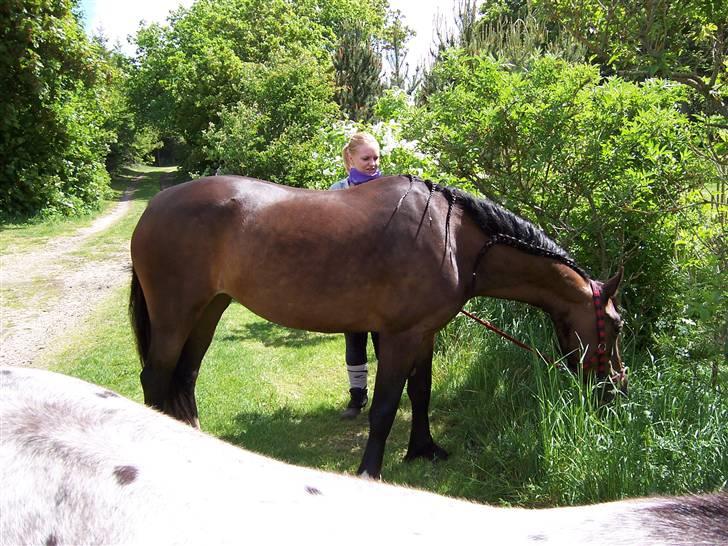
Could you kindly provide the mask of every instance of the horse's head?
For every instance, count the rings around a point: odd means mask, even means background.
[[[582,369],[585,380],[594,379],[605,386],[602,392],[603,401],[610,399],[616,389],[626,394],[627,390],[626,368],[621,359],[619,348],[619,335],[623,322],[612,299],[616,292],[622,279],[623,271],[622,269],[607,282],[589,281],[585,290],[591,293],[582,297],[580,302],[572,306],[571,310],[557,322],[557,333],[561,347],[567,357],[567,365],[572,372]]]

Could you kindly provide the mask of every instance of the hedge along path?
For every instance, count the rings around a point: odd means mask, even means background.
[[[4,251],[0,257],[0,365],[32,367],[44,350],[52,345],[56,338],[80,323],[115,288],[129,281],[130,260],[128,242],[106,254],[102,260],[90,261],[74,254],[82,245],[108,229],[129,211],[132,196],[141,177],[139,175],[125,191],[117,204],[107,213],[96,219],[90,226],[77,230],[74,235],[53,238],[38,250],[7,255]]]

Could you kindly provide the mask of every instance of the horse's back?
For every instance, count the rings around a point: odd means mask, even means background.
[[[395,204],[412,186],[410,179],[404,176],[389,176],[346,191],[331,192],[294,187],[249,177],[229,175],[227,176],[211,176],[185,182],[165,189],[152,198],[143,216],[156,216],[166,211],[169,215],[178,214],[182,220],[190,211],[219,207],[231,201],[236,201],[246,210],[289,202],[302,209],[309,207],[316,209],[328,206],[332,203],[349,203],[351,207],[373,206],[384,201]]]
[[[238,176],[213,176],[186,182],[166,189],[151,199],[137,226],[133,239],[141,239],[140,232],[146,233],[144,237],[153,243],[158,238],[165,239],[165,232],[171,231],[176,235],[204,227],[212,227],[217,230],[211,234],[219,237],[227,227],[240,233],[250,226],[253,217],[261,230],[269,230],[274,226],[283,225],[287,223],[304,221],[314,214],[320,220],[324,221],[329,216],[335,217],[339,211],[331,204],[340,201],[342,192],[327,192],[291,187],[253,178]],[[258,214],[265,210],[271,211],[267,217]]]
[[[285,198],[288,195],[301,190],[253,178],[238,176],[211,176],[182,183],[168,188],[160,192],[151,199],[140,220],[141,225],[147,222],[177,221],[181,223],[189,219],[190,215],[200,215],[206,212],[214,213],[232,202],[237,202],[247,207],[254,207]]]

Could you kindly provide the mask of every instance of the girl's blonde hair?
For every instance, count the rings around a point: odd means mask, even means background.
[[[352,168],[350,154],[356,151],[360,147],[364,145],[369,145],[379,150],[379,144],[374,136],[367,132],[357,132],[352,136],[347,144],[342,150],[342,156],[347,173]]]

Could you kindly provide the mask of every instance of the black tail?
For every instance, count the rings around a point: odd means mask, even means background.
[[[129,305],[129,313],[133,331],[134,331],[137,348],[142,367],[144,367],[150,344],[151,333],[149,315],[144,294],[136,273],[132,267],[132,272],[131,287]]]

